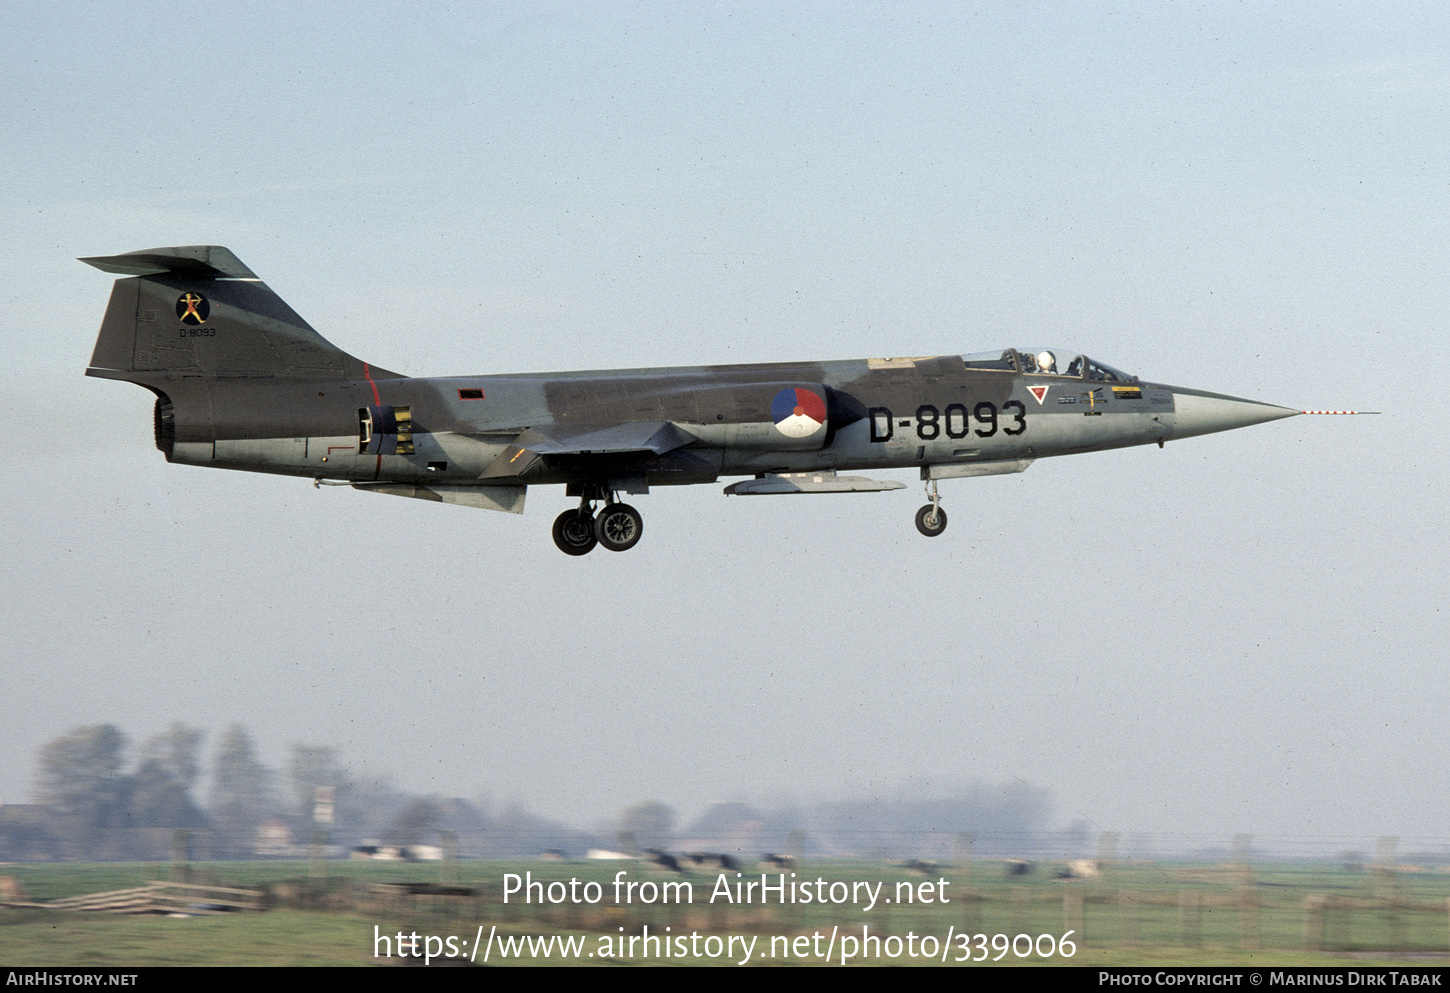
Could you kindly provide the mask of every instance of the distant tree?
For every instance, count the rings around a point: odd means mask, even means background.
[[[208,822],[173,771],[178,768],[186,776],[188,740],[200,734],[176,725],[173,747],[158,749],[170,758],[149,758],[132,774],[123,773],[126,738],[113,724],[78,728],[46,745],[41,752],[37,795],[57,819],[58,831],[71,854],[86,857],[116,858],[150,857],[155,850],[155,835],[135,829],[203,826]]]
[[[672,842],[675,813],[671,807],[658,801],[648,801],[628,808],[622,815],[620,830],[631,834],[635,843],[641,850],[652,848],[664,849]]]
[[[633,831],[621,828],[615,833],[615,851],[630,856],[637,856],[641,852]]]
[[[440,820],[441,811],[438,805],[431,800],[424,798],[419,798],[412,801],[394,820],[389,832],[393,844],[409,846],[423,844],[425,832]]]
[[[130,786],[127,807],[126,826],[136,828],[190,828],[206,826],[207,819],[192,801],[184,784],[175,779],[161,763],[153,759],[146,761],[134,775],[128,777]]]
[[[1091,824],[1087,820],[1080,819],[1071,823],[1063,833],[1062,852],[1060,857],[1078,859],[1091,857],[1093,850],[1093,833]]]
[[[713,805],[705,810],[684,832],[691,838],[710,839],[710,843],[724,851],[743,853],[753,851],[757,853],[771,852],[781,854],[795,852],[791,847],[791,834],[803,825],[802,814],[794,809],[774,810],[759,808],[739,802],[728,802]]]
[[[249,854],[254,851],[255,828],[273,812],[272,772],[256,759],[250,737],[240,725],[232,725],[221,737],[214,765],[211,810],[221,838],[221,850],[232,855]]]
[[[12,804],[0,809],[0,859],[7,860],[54,859],[62,850],[62,840],[56,836],[56,825],[53,819],[46,816],[46,808],[42,806]]]
[[[339,843],[365,840],[369,842],[383,841],[390,843],[394,823],[414,798],[398,789],[390,777],[385,775],[359,782],[350,780],[345,798],[347,807],[341,812],[349,818],[348,837],[333,839]]]
[[[85,850],[92,847],[99,829],[121,820],[125,809],[129,784],[123,776],[125,737],[113,724],[75,728],[71,733],[47,743],[40,752],[37,798],[67,823],[67,840]]]
[[[298,828],[309,833],[314,829],[322,801],[331,798],[333,841],[351,841],[361,823],[361,818],[351,801],[352,784],[342,766],[336,748],[295,743],[291,749],[291,777],[295,806],[294,822]]]
[[[141,763],[154,762],[172,779],[194,795],[196,782],[201,768],[201,747],[206,735],[204,731],[177,722],[172,724],[168,731],[150,738],[142,748]]]
[[[598,840],[570,827],[532,814],[517,803],[512,803],[490,823],[488,853],[495,856],[507,855],[511,856],[534,855],[549,849],[579,852],[599,845]]]

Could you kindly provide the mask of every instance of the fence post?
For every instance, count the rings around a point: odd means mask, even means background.
[[[1083,925],[1083,894],[1081,890],[1068,888],[1064,890],[1063,913],[1063,933],[1074,932],[1074,937],[1079,949],[1084,947],[1085,935]]]
[[[171,881],[184,883],[189,881],[189,872],[188,857],[190,833],[187,828],[178,828],[173,832],[172,843],[172,854]]]
[[[1245,950],[1257,950],[1260,946],[1261,935],[1259,921],[1259,900],[1257,892],[1252,886],[1245,886],[1241,892],[1238,903],[1240,919],[1240,947]]]
[[[1135,892],[1124,890],[1120,890],[1118,894],[1118,900],[1120,920],[1120,930],[1119,943],[1122,948],[1136,948],[1137,936],[1137,901]]]
[[[978,913],[977,900],[971,888],[972,863],[975,835],[971,832],[959,832],[956,837],[955,852],[956,899],[962,901],[962,922],[965,930],[969,935],[976,930],[978,922]]]
[[[1322,950],[1324,943],[1324,914],[1325,896],[1317,894],[1310,894],[1304,898],[1303,907],[1305,915],[1304,920],[1304,950],[1315,951]]]
[[[1199,892],[1190,890],[1181,890],[1179,897],[1181,944],[1185,947],[1197,947],[1200,943],[1200,918],[1199,911],[1200,905]]]
[[[1257,950],[1260,946],[1259,913],[1259,901],[1251,859],[1252,835],[1244,833],[1234,835],[1233,846],[1234,875],[1238,891],[1236,900],[1240,926],[1240,948],[1246,950]]]
[[[1011,897],[1011,928],[1014,933],[1026,933],[1029,929],[1030,904],[1031,894],[1029,888],[1025,886],[1017,886],[1012,888]]]

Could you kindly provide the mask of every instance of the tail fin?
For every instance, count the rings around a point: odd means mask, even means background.
[[[173,377],[252,378],[297,377],[351,379],[365,376],[365,364],[325,340],[230,252],[221,246],[185,246],[151,249],[114,256],[80,259],[99,269],[132,277],[115,283],[87,374],[156,386]],[[374,368],[373,378],[396,378],[396,374]]]

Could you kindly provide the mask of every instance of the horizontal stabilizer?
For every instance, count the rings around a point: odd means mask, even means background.
[[[883,481],[860,476],[838,476],[833,470],[818,472],[771,474],[732,484],[724,488],[725,495],[762,495],[804,493],[878,492],[905,488],[905,484],[897,481]]]
[[[80,258],[80,260],[103,271],[122,275],[139,276],[170,274],[192,279],[224,277],[255,279],[256,275],[249,269],[227,248],[219,246],[180,246],[149,249],[112,256]]]
[[[354,483],[354,488],[359,490],[440,502],[482,509],[488,509],[517,514],[523,513],[527,487],[520,485],[448,485],[436,484],[424,486],[396,483]]]

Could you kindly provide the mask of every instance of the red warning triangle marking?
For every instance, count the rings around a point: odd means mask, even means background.
[[[1034,396],[1040,406],[1044,401],[1050,386],[1045,385],[1027,386],[1028,391]]]

